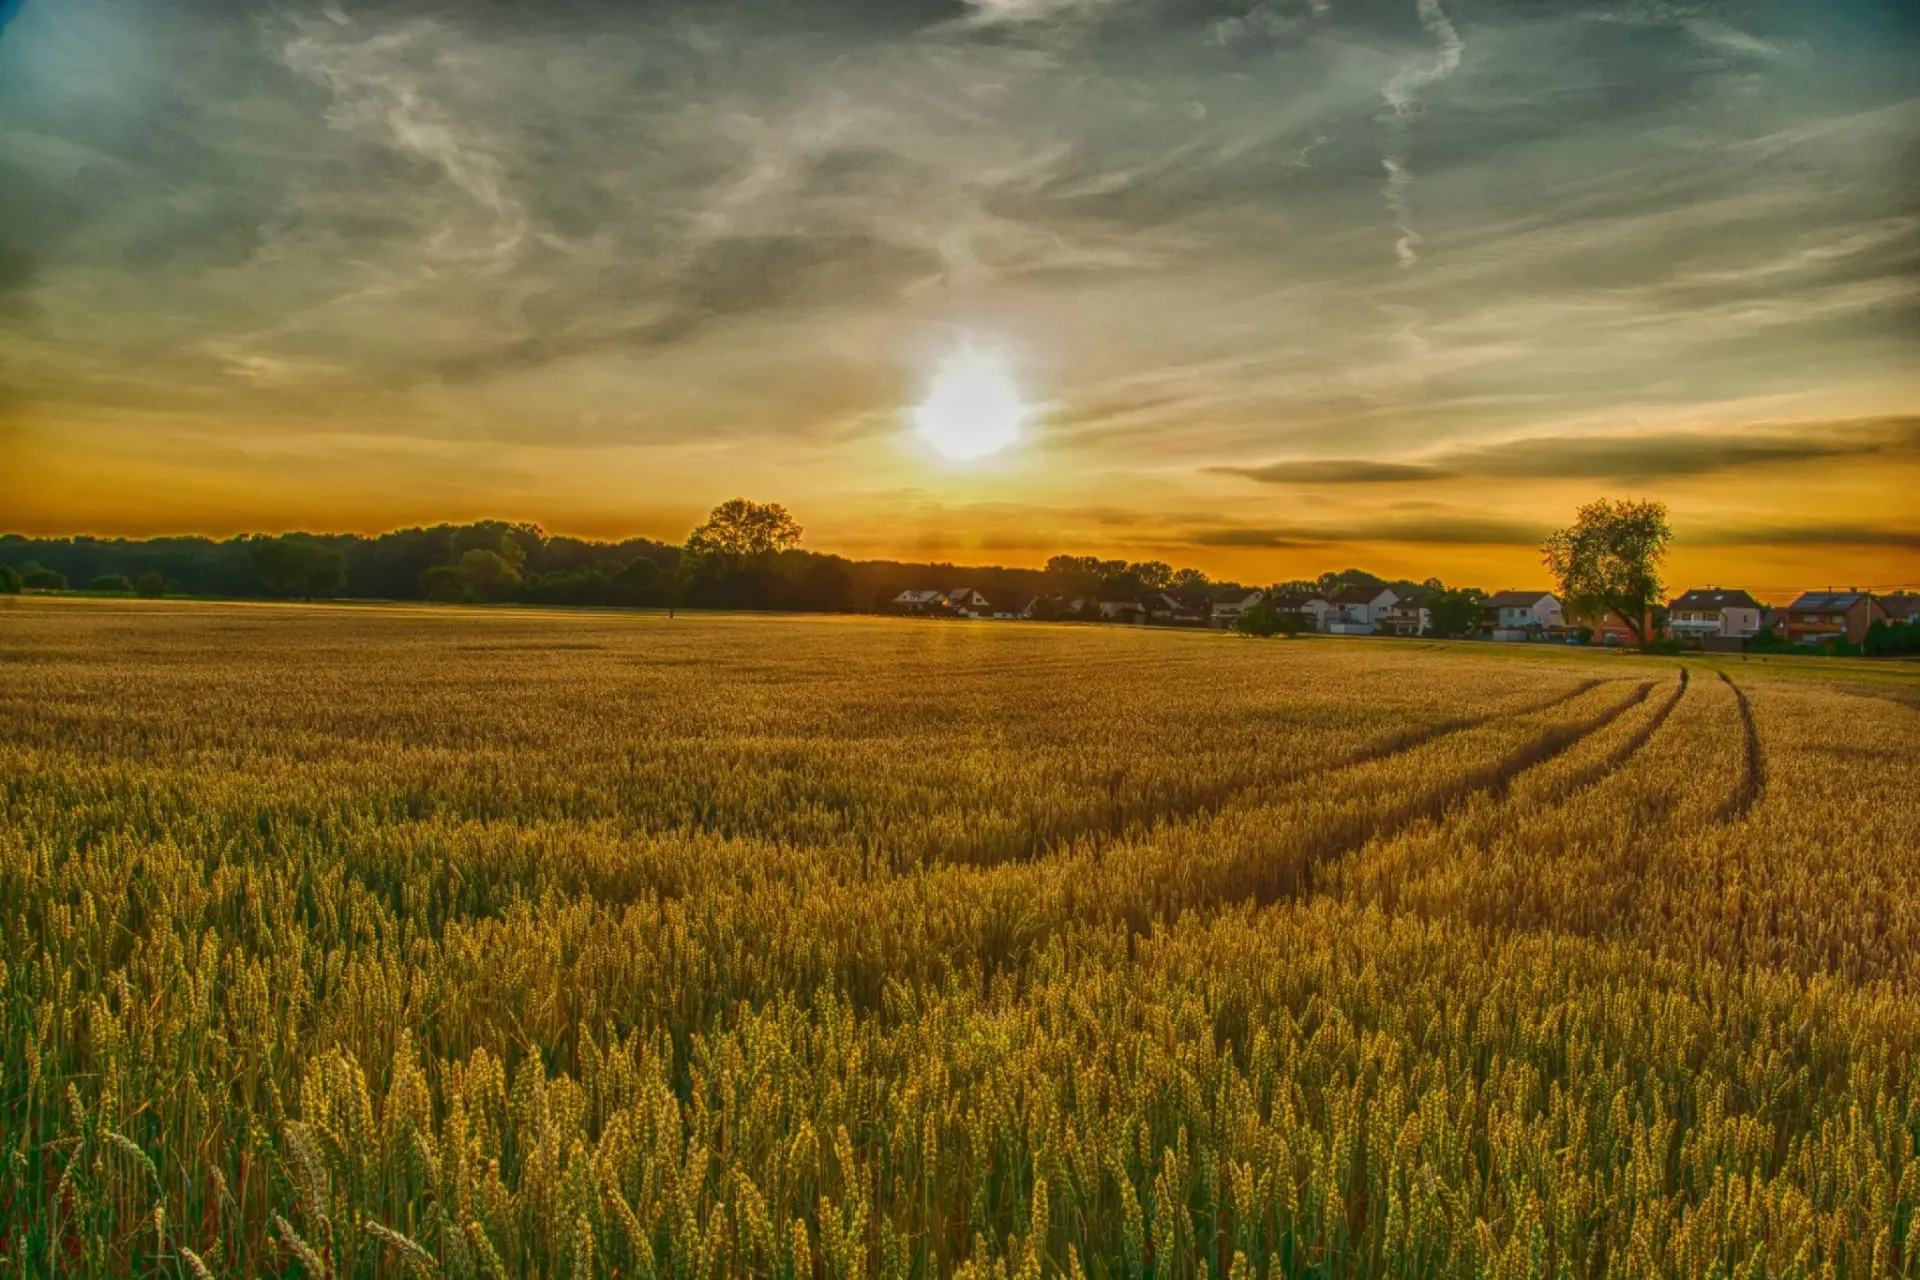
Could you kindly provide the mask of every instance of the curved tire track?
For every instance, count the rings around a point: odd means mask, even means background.
[[[1559,694],[1521,708],[1484,715],[1464,716],[1389,734],[1336,759],[1312,764],[1300,770],[1221,787],[1182,804],[1164,806],[1146,818],[1117,814],[1107,820],[1088,822],[1067,833],[1052,832],[1046,839],[1029,836],[1025,852],[1016,857],[968,863],[977,867],[1031,862],[1060,854],[1091,836],[1098,845],[1201,821],[1228,808],[1237,798],[1262,787],[1294,785],[1307,780],[1330,777],[1427,744],[1442,737],[1549,711],[1603,686],[1619,682],[1620,677],[1585,679]]]
[[[1482,792],[1503,798],[1516,778],[1524,772],[1552,760],[1646,701],[1653,686],[1643,683],[1636,694],[1582,722],[1550,728],[1487,770],[1467,774],[1454,782],[1436,788],[1417,801],[1362,828],[1321,844],[1302,848],[1298,874],[1299,886],[1292,896],[1309,897],[1315,892],[1321,867],[1355,853],[1376,839],[1389,838],[1421,821],[1442,818],[1459,803]],[[1270,896],[1256,890],[1251,899],[1262,906],[1290,895],[1284,891]],[[1549,706],[1569,700],[1562,697]]]
[[[1742,722],[1745,740],[1745,758],[1743,774],[1740,784],[1722,807],[1718,816],[1721,823],[1730,824],[1744,818],[1764,792],[1766,784],[1764,755],[1750,704],[1744,692],[1723,670],[1719,677],[1734,692]]]

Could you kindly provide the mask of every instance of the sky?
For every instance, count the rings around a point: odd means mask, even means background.
[[[34,534],[361,530],[482,517],[536,520],[554,532],[681,538],[711,505],[737,494],[788,504],[813,548],[855,556],[1035,564],[1060,551],[1166,559],[1257,582],[1347,566],[1496,587],[1542,583],[1538,538],[1596,496],[1659,498],[1674,514],[1673,577],[1782,594],[1804,585],[1920,584],[1920,13],[1907,3],[1490,0],[475,0],[471,3],[27,0],[0,36],[0,530]],[[1028,408],[1015,444],[981,459],[946,459],[914,432],[914,413],[958,356],[995,363]]]

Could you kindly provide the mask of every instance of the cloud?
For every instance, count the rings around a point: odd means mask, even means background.
[[[1417,247],[1423,239],[1413,226],[1410,191],[1413,181],[1407,156],[1407,118],[1416,107],[1418,91],[1451,75],[1459,66],[1466,47],[1438,0],[1416,0],[1418,14],[1423,27],[1439,46],[1439,53],[1429,65],[1415,60],[1404,65],[1384,86],[1383,94],[1393,111],[1388,124],[1394,147],[1381,161],[1387,174],[1385,196],[1399,234],[1395,244],[1396,259],[1403,268],[1413,266],[1418,260]]]
[[[1331,485],[1389,484],[1457,479],[1599,479],[1642,482],[1728,472],[1746,468],[1869,456],[1920,456],[1920,416],[1895,416],[1736,430],[1703,430],[1629,434],[1540,436],[1450,450],[1423,460],[1303,459],[1242,468],[1220,466],[1216,471],[1274,484]]]
[[[1271,549],[1300,547],[1319,539],[1302,539],[1290,531],[1253,527],[1228,526],[1220,528],[1198,530],[1185,540],[1193,546],[1224,548],[1254,548]]]
[[[1293,548],[1356,543],[1390,543],[1444,546],[1536,546],[1548,530],[1545,525],[1533,522],[1459,514],[1387,515],[1367,524],[1308,524],[1273,526],[1249,526],[1231,525],[1193,530],[1183,540],[1190,546],[1232,548]]]
[[[1920,449],[1920,417],[1850,423],[1808,424],[1781,432],[1694,432],[1606,437],[1545,437],[1507,442],[1446,455],[1441,465],[1454,467],[1463,473],[1499,478],[1583,478],[1643,481],[1716,473],[1757,466],[1786,464]]]
[[[1221,467],[1215,470],[1269,483],[1304,484],[1361,484],[1413,482],[1445,478],[1453,473],[1433,465],[1360,459],[1304,459],[1248,468]]]
[[[1920,550],[1920,530],[1908,525],[1879,525],[1853,520],[1842,520],[1816,524],[1795,519],[1775,524],[1739,523],[1714,524],[1678,531],[1678,540],[1691,545],[1719,547],[1795,547],[1840,546],[1903,548]]]
[[[968,25],[983,27],[1002,25],[1021,25],[1055,21],[1086,13],[1102,6],[1111,0],[963,0],[969,12],[966,19]]]

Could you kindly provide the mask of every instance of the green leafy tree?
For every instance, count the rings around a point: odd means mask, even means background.
[[[33,562],[29,562],[21,567],[21,579],[24,588],[44,590],[65,590],[68,586],[68,581],[65,575],[57,571],[44,568]]]
[[[420,574],[418,584],[420,595],[426,600],[444,603],[459,602],[471,599],[471,592],[466,579],[458,566],[444,564],[429,567]]]
[[[1444,637],[1456,637],[1477,634],[1483,616],[1484,594],[1473,588],[1440,590],[1428,598],[1429,626],[1433,634]]]
[[[460,558],[457,567],[466,584],[478,595],[502,595],[521,580],[518,565],[499,551],[480,548],[467,550]]]
[[[257,573],[271,592],[283,595],[298,594],[310,599],[335,595],[345,586],[347,571],[346,558],[339,549],[295,535],[274,538],[258,538],[251,543],[250,552]]]
[[[139,595],[145,598],[159,598],[166,594],[166,584],[162,575],[157,572],[150,571],[141,575],[135,584],[135,589]]]
[[[89,589],[96,592],[124,594],[133,592],[133,584],[124,574],[110,573],[97,576],[89,583]]]
[[[453,530],[449,540],[453,561],[459,564],[468,553],[477,550],[490,552],[512,566],[517,576],[528,562],[530,555],[544,547],[547,541],[545,533],[537,525],[496,521],[484,521]]]
[[[17,594],[21,591],[23,584],[19,572],[9,565],[0,564],[0,594]]]
[[[1557,580],[1563,605],[1574,614],[1591,617],[1612,609],[1644,649],[1653,637],[1643,622],[1666,593],[1659,571],[1672,535],[1664,504],[1648,501],[1602,499],[1579,508],[1573,525],[1552,534],[1542,545],[1542,559]]]
[[[1301,611],[1279,608],[1270,596],[1240,614],[1234,619],[1233,629],[1240,635],[1259,638],[1269,638],[1280,634],[1291,638],[1300,634],[1306,627],[1306,620]]]
[[[650,558],[643,556],[635,559],[612,576],[611,581],[618,585],[644,589],[651,589],[657,587],[661,580],[661,572],[658,564]]]
[[[1862,647],[1865,655],[1880,657],[1901,656],[1920,653],[1920,621],[1899,622],[1881,619],[1873,622],[1866,633]]]

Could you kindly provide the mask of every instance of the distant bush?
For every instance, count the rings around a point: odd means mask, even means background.
[[[1920,621],[1898,622],[1880,620],[1873,623],[1867,633],[1863,647],[1867,656],[1895,656],[1920,654]]]
[[[1276,635],[1297,636],[1305,627],[1305,616],[1298,611],[1277,609],[1269,600],[1262,602],[1242,612],[1234,621],[1234,629],[1238,634],[1260,638],[1269,638]]]
[[[140,596],[147,598],[159,598],[166,594],[166,582],[158,572],[150,571],[141,575],[134,587]]]
[[[0,594],[18,594],[22,588],[22,581],[19,573],[12,566],[0,564]]]
[[[21,568],[21,578],[23,586],[30,589],[63,590],[68,587],[68,580],[64,574],[29,563]]]
[[[97,576],[89,584],[89,590],[106,593],[132,593],[134,584],[123,574],[111,573]]]

